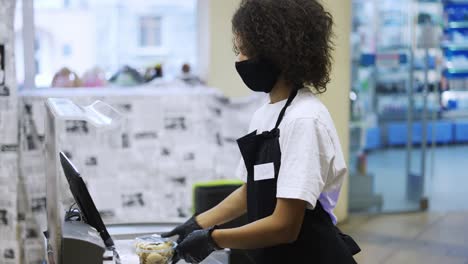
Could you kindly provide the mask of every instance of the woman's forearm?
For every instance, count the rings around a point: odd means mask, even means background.
[[[259,220],[247,225],[238,228],[217,230],[212,233],[212,236],[217,245],[223,248],[240,249],[254,249],[274,246],[294,242],[298,237],[302,225],[305,212],[306,203],[300,200],[282,199],[278,199],[274,213],[270,216]]]
[[[268,217],[239,228],[215,230],[212,234],[212,236],[217,245],[223,248],[240,249],[254,249],[274,246],[291,242],[294,240],[285,226],[280,225],[273,217]]]
[[[196,220],[199,225],[204,228],[207,228],[211,226],[224,224],[241,216],[246,213],[247,209],[247,190],[245,184],[239,188],[235,191],[219,204],[213,208],[204,213],[203,213],[196,217]]]

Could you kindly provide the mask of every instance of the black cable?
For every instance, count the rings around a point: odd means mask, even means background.
[[[72,209],[77,203],[75,202],[73,203],[72,203],[68,210],[70,212]]]
[[[79,208],[73,208],[76,204],[76,202],[69,207],[68,211],[66,211],[65,215],[65,219],[63,219],[67,222],[72,221],[82,221],[83,219],[80,211]]]

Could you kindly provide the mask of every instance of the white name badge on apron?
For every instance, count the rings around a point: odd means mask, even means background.
[[[254,165],[254,181],[260,181],[264,180],[273,179],[275,178],[275,174],[274,163],[268,163],[264,164]]]

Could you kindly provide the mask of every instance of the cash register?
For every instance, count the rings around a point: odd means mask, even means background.
[[[45,147],[46,177],[47,212],[47,229],[45,233],[47,240],[47,260],[49,264],[64,264],[87,263],[92,264],[97,263],[102,264],[106,249],[112,250],[114,243],[106,229],[101,218],[85,185],[77,170],[66,156],[60,152],[58,140],[61,129],[66,121],[73,120],[86,121],[98,128],[109,129],[118,125],[123,116],[108,104],[98,101],[87,107],[79,106],[69,99],[63,98],[49,98],[46,102]],[[76,208],[71,207],[67,210],[64,204],[68,204],[68,198],[72,198],[76,203]],[[64,177],[68,183],[71,194],[67,199],[65,193],[66,184]]]
[[[79,172],[64,153],[60,152],[59,157],[62,168],[77,206],[77,208],[72,207],[66,212],[64,222],[62,226],[61,257],[61,263],[74,264],[82,263],[97,264],[102,264],[104,260],[104,254],[106,250],[113,253],[107,258],[114,259],[114,263],[120,263],[119,256],[115,248],[114,242],[106,228],[100,215]]]

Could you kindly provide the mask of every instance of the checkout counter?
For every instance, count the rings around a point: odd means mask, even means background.
[[[88,254],[92,261],[93,255],[97,258],[102,254],[102,264],[116,264],[119,262],[114,259],[113,251],[107,250],[106,252],[104,244],[101,239],[97,237],[97,233],[84,224],[80,223],[75,224],[71,224],[66,224],[64,228],[64,233],[62,239],[62,244],[67,243],[71,243],[71,250],[64,251],[60,252],[62,259],[75,259],[75,254],[84,255]],[[111,225],[107,229],[113,240],[120,259],[120,263],[125,264],[140,264],[138,256],[135,254],[134,241],[136,237],[154,234],[158,234],[174,228],[177,224],[131,224],[127,225]],[[206,259],[202,264],[228,264],[230,251],[225,249],[224,251],[215,252]],[[185,261],[180,261],[179,264],[185,264]],[[85,262],[90,264],[99,262]]]
[[[116,248],[120,250],[119,252],[122,264],[130,263],[128,264],[139,264],[138,258],[134,252],[134,248],[133,239],[139,236],[162,233],[175,227],[175,224],[157,224],[153,225],[122,225],[110,226],[108,229],[111,235],[115,240]],[[202,264],[229,264],[229,249],[228,250],[215,252],[206,259]],[[103,263],[113,264],[116,262],[108,261]],[[180,261],[179,264],[184,264],[184,261]]]
[[[119,113],[110,106],[102,102],[97,102],[87,107],[78,106],[68,99],[48,99],[46,103],[47,115],[45,128],[46,133],[47,191],[47,255],[49,264],[76,264],[80,263],[93,264],[103,263],[128,264],[139,264],[139,259],[135,252],[134,245],[134,239],[139,236],[164,232],[173,228],[177,224],[137,224],[105,226],[89,192],[77,169],[64,153],[59,149],[56,140],[56,127],[62,120],[85,120],[102,129],[109,129],[121,120]],[[215,252],[202,263],[206,264],[227,264],[229,260],[229,250]],[[76,205],[75,209],[71,203],[69,209],[65,208],[66,201],[74,201]],[[66,197],[67,193],[62,191],[69,188],[72,198]]]

